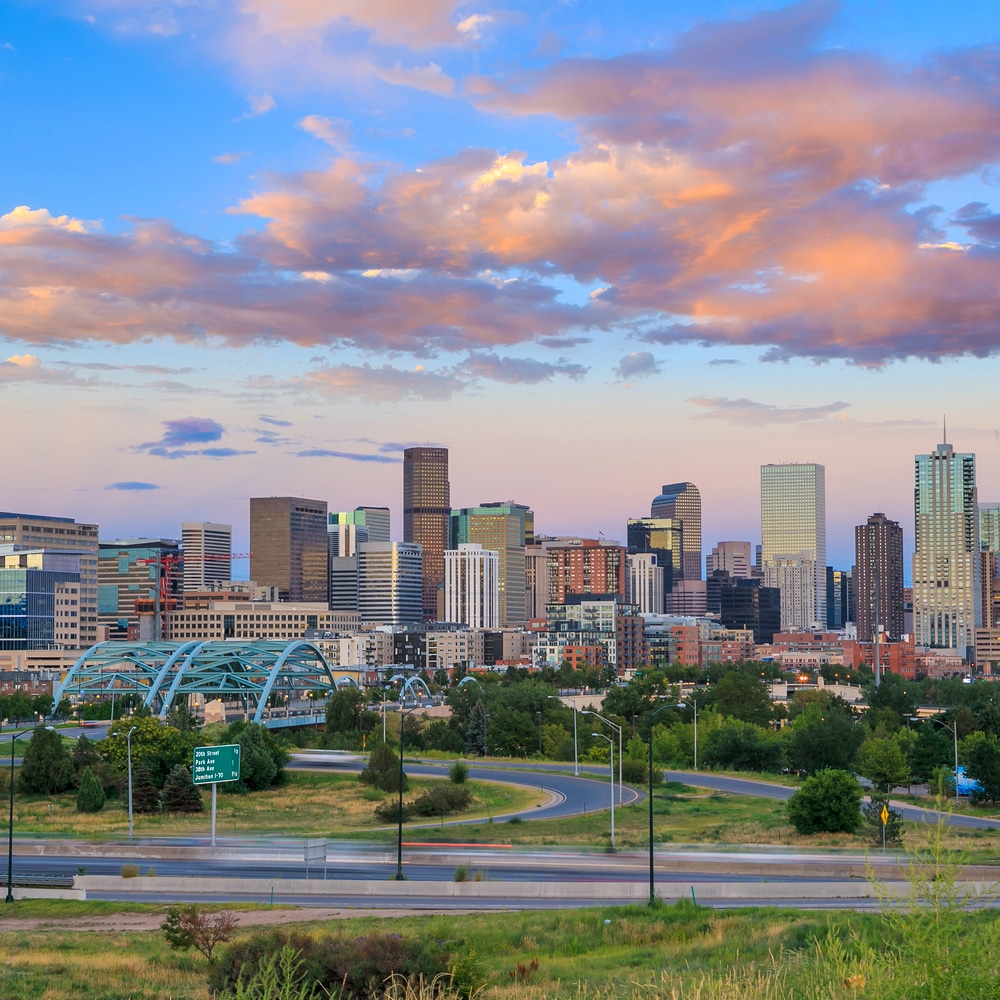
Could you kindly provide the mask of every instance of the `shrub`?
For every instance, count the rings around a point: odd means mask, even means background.
[[[437,784],[420,795],[413,804],[413,811],[418,815],[424,817],[443,816],[453,812],[463,811],[468,808],[471,802],[471,794],[464,786],[447,783]]]
[[[209,914],[194,904],[181,906],[172,906],[168,908],[167,915],[161,927],[168,942],[173,949],[184,950],[193,947],[200,952],[210,961],[216,947],[231,940],[237,924],[236,916],[232,912],[224,910]]]
[[[626,758],[623,762],[622,775],[624,782],[636,785],[646,785],[648,778],[648,760],[630,759]],[[659,786],[663,780],[663,770],[655,767],[652,774],[654,787]]]
[[[469,766],[462,761],[455,761],[450,767],[448,772],[449,780],[456,785],[463,785],[468,778],[469,774]]]
[[[861,823],[860,805],[862,796],[861,784],[848,772],[835,769],[824,769],[805,781],[800,789],[789,799],[786,807],[789,819],[799,834],[810,834],[818,832],[854,832]]]
[[[394,976],[412,980],[421,978],[427,983],[449,971],[449,957],[432,944],[396,935],[374,934],[357,937],[334,935],[313,938],[298,932],[279,929],[261,932],[233,943],[221,953],[209,979],[209,992],[236,991],[239,983],[248,983],[256,976],[267,961],[287,947],[297,951],[300,962],[298,968],[300,989],[316,987],[322,996],[326,991],[342,1000],[383,996],[385,981]]]
[[[23,759],[18,778],[18,788],[24,792],[38,794],[57,794],[72,788],[75,783],[76,773],[71,756],[63,744],[60,734],[43,726],[35,728],[23,755]]]
[[[121,865],[120,874],[122,878],[135,878],[140,876],[140,865],[129,863]]]
[[[365,767],[359,775],[361,783],[372,786],[386,792],[398,792],[400,781],[400,758],[387,744],[381,743],[372,752]],[[409,786],[405,772],[402,779],[404,793]]]
[[[81,812],[95,813],[101,810],[105,804],[106,799],[104,791],[100,783],[89,766],[84,769],[81,780],[80,787],[77,794],[76,809]]]
[[[376,807],[374,811],[376,818],[386,823],[398,823],[400,813],[398,800],[394,798],[386,800]],[[409,804],[404,803],[402,809],[402,821],[405,822],[411,819],[414,813],[413,807]]]

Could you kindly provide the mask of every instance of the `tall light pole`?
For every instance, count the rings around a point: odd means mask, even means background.
[[[694,731],[693,752],[694,770],[698,771],[698,754],[697,731],[697,726],[698,708],[696,699],[692,699],[691,705],[693,705],[693,727]],[[685,709],[692,706],[687,703],[681,702],[675,707]]]
[[[133,838],[133,795],[132,772],[131,743],[132,734],[138,727],[134,725],[128,731],[126,739],[127,741],[127,759],[128,781],[128,836],[130,840]]]
[[[18,738],[28,733],[32,733],[34,729],[26,729],[11,735],[11,750],[9,784],[9,817],[8,840],[8,861],[6,903],[14,902],[12,890],[12,850],[13,828],[14,792],[14,744]],[[55,727],[44,727],[50,730]]]
[[[395,880],[399,881],[403,880],[402,863],[402,838],[403,816],[403,783],[404,779],[403,762],[404,736],[404,725],[405,717],[417,710],[420,706],[416,705],[404,713],[401,699],[400,704],[400,737],[399,758],[400,756],[398,799],[398,831],[397,854],[397,868]]]
[[[654,841],[653,796],[653,719],[662,711],[673,706],[665,705],[652,711],[649,716],[648,779],[648,814],[649,836],[649,906],[655,905]]]
[[[584,710],[583,714],[595,716],[614,730],[618,734],[619,752],[618,796],[619,806],[622,802],[622,727],[593,711]],[[612,772],[612,784],[614,781],[614,776]]]
[[[612,738],[602,733],[594,733],[591,737],[599,737],[604,739],[609,743],[610,753],[611,814],[610,841],[612,850],[615,850],[615,806],[614,783],[614,742]]]
[[[573,707],[574,741],[574,775],[579,777],[578,754],[577,717],[578,711],[574,702]],[[554,699],[562,701],[561,696],[547,696],[548,699]]]
[[[948,723],[943,720],[931,717],[925,720],[918,717],[914,717],[909,721],[930,721],[933,723],[941,725],[953,733],[954,741],[954,764],[955,788],[956,800],[958,797],[958,770],[959,764],[957,734],[957,721],[952,724]]]

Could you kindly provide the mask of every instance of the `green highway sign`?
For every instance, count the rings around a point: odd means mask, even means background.
[[[194,748],[192,777],[194,785],[235,781],[240,779],[240,745],[227,745],[199,747]]]

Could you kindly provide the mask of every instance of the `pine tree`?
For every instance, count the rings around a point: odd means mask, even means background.
[[[93,766],[100,759],[96,749],[92,741],[87,738],[86,735],[81,735],[77,740],[76,744],[72,753],[72,758],[74,767],[78,775],[82,773],[85,768]]]
[[[470,713],[466,736],[466,744],[468,752],[474,755],[485,756],[487,752],[487,734],[489,723],[489,715],[485,705],[482,701],[478,701],[473,704]]]
[[[56,794],[72,788],[75,783],[76,775],[71,756],[63,744],[60,733],[40,725],[35,730],[24,753],[18,781],[20,790],[28,793],[43,794]]]
[[[77,810],[81,812],[93,813],[101,810],[105,804],[106,799],[104,790],[89,766],[84,769],[77,797]]]
[[[162,809],[166,812],[192,813],[203,811],[204,807],[200,791],[194,786],[190,773],[187,768],[182,765],[177,765],[169,773],[163,788],[161,799]]]
[[[153,814],[160,811],[160,794],[153,782],[149,769],[145,765],[141,765],[133,770],[133,790],[132,794],[133,810],[138,813]]]
[[[365,767],[359,775],[360,782],[372,786],[386,792],[398,792],[400,780],[400,764],[398,755],[386,744],[380,743],[372,752]],[[407,791],[408,785],[407,776],[403,773],[403,791]]]

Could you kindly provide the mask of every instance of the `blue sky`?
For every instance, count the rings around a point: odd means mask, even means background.
[[[100,521],[103,535],[177,534],[182,519],[229,521],[245,537],[249,495],[287,493],[327,499],[333,509],[382,503],[400,509],[399,444],[433,442],[450,446],[455,505],[512,497],[535,507],[540,531],[621,534],[666,481],[694,480],[704,494],[706,541],[759,537],[758,465],[777,460],[827,464],[829,552],[839,566],[851,561],[852,525],[878,509],[898,519],[912,539],[912,454],[935,446],[944,412],[954,446],[978,454],[981,500],[1000,499],[1000,444],[991,406],[997,372],[998,15],[994,4],[885,2],[456,4],[448,0],[227,0],[209,3],[145,0],[7,4],[0,34],[0,418],[36,441],[59,441],[53,456],[7,484],[5,506]]]

